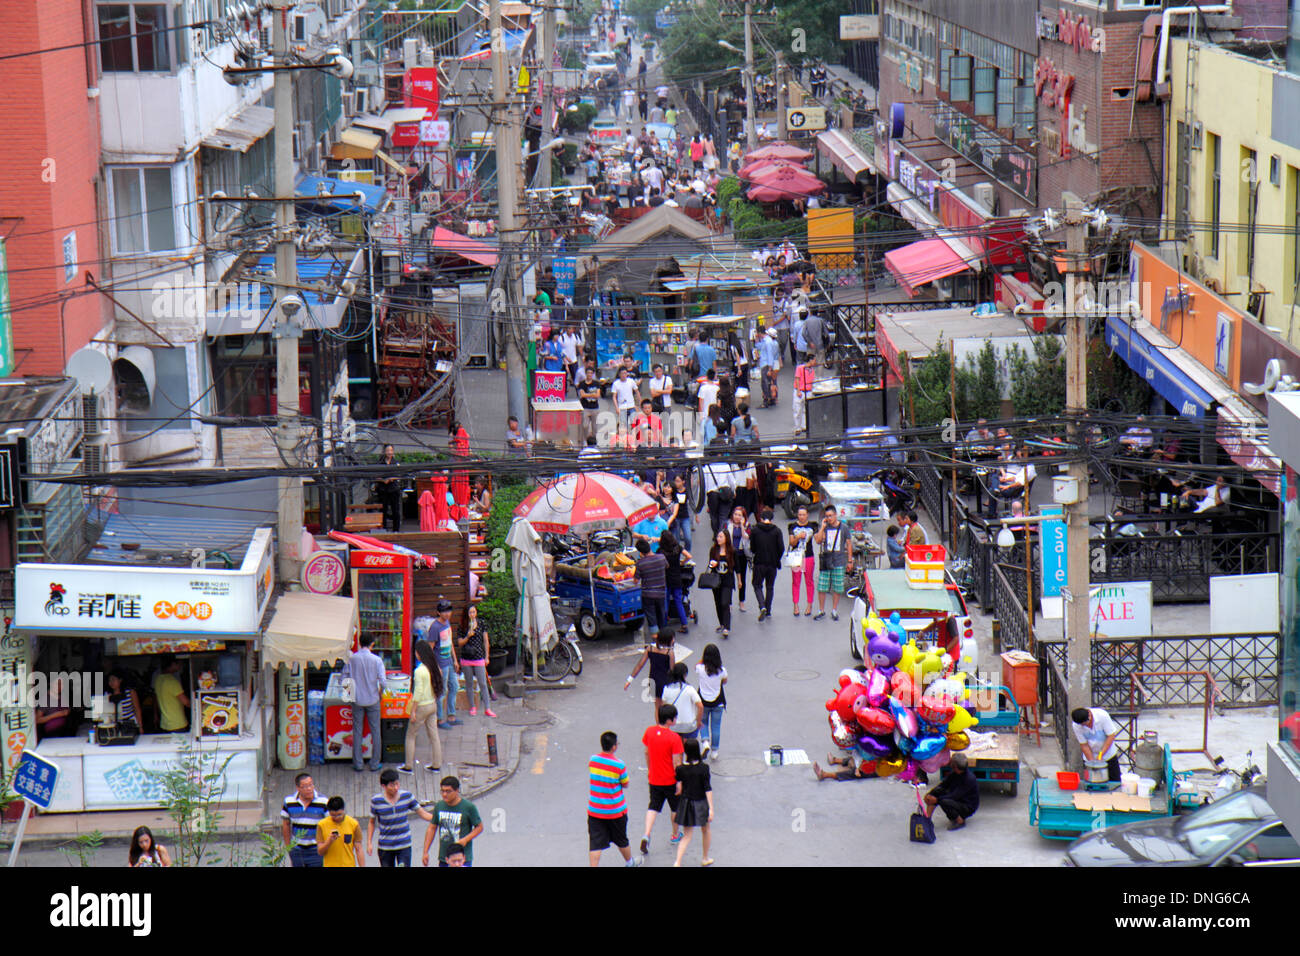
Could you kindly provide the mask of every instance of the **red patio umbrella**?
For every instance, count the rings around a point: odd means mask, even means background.
[[[753,180],[754,184],[746,193],[748,199],[766,202],[788,199],[801,198],[824,191],[827,185],[810,172],[789,166],[769,172],[765,172]]]
[[[813,153],[781,141],[776,141],[751,152],[743,156],[743,162],[747,163],[753,160],[768,160],[772,159],[805,161],[813,157]]]
[[[751,180],[765,174],[787,166],[794,168],[802,169],[802,166],[793,161],[785,160],[753,160],[740,167],[738,171],[739,177],[743,180]]]
[[[419,497],[418,501],[420,530],[427,533],[437,531],[437,520],[435,515],[434,496],[430,491],[426,490]]]

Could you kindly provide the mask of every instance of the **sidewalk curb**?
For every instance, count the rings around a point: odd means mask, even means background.
[[[512,780],[518,771],[522,755],[522,736],[527,727],[521,727],[515,737],[515,744],[513,748],[513,762],[509,769],[503,776],[481,788],[470,792],[469,798],[475,800],[482,798]]]

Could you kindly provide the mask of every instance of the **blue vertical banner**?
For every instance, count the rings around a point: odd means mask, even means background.
[[[575,294],[576,284],[576,269],[577,261],[575,257],[556,257],[553,261],[553,275],[556,285],[556,291],[560,294],[565,296],[571,302]]]
[[[1043,521],[1040,525],[1041,556],[1042,568],[1042,598],[1060,598],[1062,589],[1068,580],[1067,557],[1067,539],[1063,508],[1049,506],[1039,509],[1043,516],[1056,516],[1054,520]]]

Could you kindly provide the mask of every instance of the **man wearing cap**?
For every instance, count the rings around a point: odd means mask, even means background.
[[[779,371],[781,350],[778,334],[775,329],[768,329],[765,334],[761,335],[758,344],[758,364],[760,375],[760,383],[763,400],[762,408],[773,407],[777,402],[777,375]]]

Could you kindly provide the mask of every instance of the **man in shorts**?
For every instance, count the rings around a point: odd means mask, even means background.
[[[681,737],[670,728],[678,716],[676,707],[664,703],[657,711],[657,725],[646,729],[642,741],[646,749],[649,789],[649,803],[646,816],[644,836],[639,846],[642,856],[648,855],[652,827],[666,800],[673,816],[671,844],[676,845],[681,837],[680,828],[675,819],[678,803],[676,769],[683,760],[684,749]]]
[[[835,506],[827,506],[824,510],[820,529],[813,535],[813,542],[818,548],[818,574],[817,585],[819,605],[814,620],[822,620],[825,616],[825,601],[828,593],[832,598],[831,619],[838,621],[838,604],[845,590],[845,575],[852,567],[852,560],[849,550],[849,529],[840,523]]]
[[[589,857],[591,867],[598,866],[603,851],[612,843],[624,858],[626,867],[642,865],[643,857],[633,857],[627,834],[628,812],[626,798],[629,781],[626,765],[615,757],[618,744],[617,735],[611,731],[605,731],[600,738],[601,753],[591,757],[589,763],[589,796],[588,811]]]

